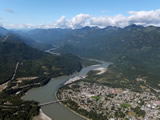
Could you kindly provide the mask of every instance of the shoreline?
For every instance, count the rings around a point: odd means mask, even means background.
[[[40,111],[39,115],[36,116],[31,119],[33,120],[53,120],[43,112],[41,108]]]
[[[85,119],[86,120],[93,120],[91,119],[90,119],[76,112],[67,106],[60,102],[59,104],[63,106],[71,111],[75,114]]]
[[[67,106],[65,105],[61,102],[59,102],[59,104],[66,108],[75,114],[85,119],[86,120],[93,120],[91,119],[90,119],[76,112]],[[60,100],[57,98],[57,90],[55,94],[56,100]],[[64,84],[64,86],[65,86],[65,85]]]
[[[94,69],[94,71],[98,71],[99,72],[95,75],[100,75],[106,72],[107,70],[107,69],[103,67],[99,67],[99,68]]]
[[[41,108],[40,107],[40,111],[39,115],[36,116],[31,119],[34,120],[52,120],[52,118],[51,118],[44,113],[43,112]],[[82,118],[86,120],[93,120],[88,118],[87,117],[82,115],[75,111],[70,108],[62,103],[63,102],[59,102],[59,104],[66,108],[73,113]],[[58,90],[62,87],[66,85],[63,85],[68,81],[72,79],[74,78],[72,78],[68,80],[63,83],[64,84],[60,86],[55,93],[56,100],[58,100],[57,95]],[[103,62],[100,62],[100,64],[90,65],[93,66],[97,66],[103,64]],[[77,80],[81,80],[81,79],[86,77],[86,75],[84,75],[80,77],[81,78]],[[96,71],[102,72],[102,70],[98,70]],[[74,82],[77,81],[76,79]],[[24,93],[27,94],[27,93],[28,92]],[[41,85],[40,87],[42,87]]]
[[[64,83],[61,87],[57,89],[57,91],[55,93],[56,100],[60,100],[57,98],[57,93],[60,88],[65,86],[67,85],[75,82],[85,78],[87,77],[87,73],[86,75],[82,76],[75,77],[70,79],[65,82]],[[85,119],[86,120],[93,120],[91,119],[90,119],[85,116],[84,116],[73,110],[61,102],[59,102],[59,104],[68,109],[75,114]],[[92,70],[97,71],[98,71],[97,75],[99,75],[105,73],[107,70],[107,68],[100,67]],[[97,65],[91,65],[93,66],[97,66],[100,64],[95,64]],[[101,64],[103,63],[102,61]]]

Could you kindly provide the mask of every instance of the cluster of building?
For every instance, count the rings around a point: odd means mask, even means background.
[[[98,114],[105,116],[110,120],[116,120],[118,117],[118,120],[122,120],[126,119],[131,120],[138,120],[136,119],[143,120],[159,120],[160,118],[160,97],[153,94],[154,93],[148,92],[144,92],[140,93],[134,92],[128,89],[114,88],[94,83],[84,82],[85,81],[82,81],[74,83],[68,85],[67,89],[63,89],[59,95],[58,97],[62,99],[69,99],[75,102],[80,107],[77,109],[82,109],[87,111],[88,112],[93,111]]]

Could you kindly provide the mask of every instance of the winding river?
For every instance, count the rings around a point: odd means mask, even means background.
[[[72,74],[74,75],[65,76],[54,78],[52,78],[48,84],[42,87],[36,88],[34,88],[28,91],[24,97],[23,95],[23,99],[26,100],[33,100],[37,101],[41,103],[44,103],[56,100],[56,99],[55,95],[57,90],[64,84],[64,82],[76,76],[81,77],[85,75],[90,71],[99,68],[107,68],[110,64],[111,63],[100,61],[98,61],[102,64],[94,65],[87,67],[83,68],[80,72],[76,73]],[[62,105],[58,103],[53,103],[55,104],[52,104],[41,107],[42,111],[53,120],[83,120],[85,119],[81,117],[71,111]]]

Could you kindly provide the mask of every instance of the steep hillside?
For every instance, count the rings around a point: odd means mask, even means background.
[[[43,56],[43,53],[35,49],[29,47],[23,43],[21,39],[20,40],[17,36],[11,35],[7,35],[2,38],[1,37],[0,44],[0,55],[1,53],[0,60],[0,68],[1,66],[0,73],[0,83],[2,83],[10,79],[11,78],[17,62],[22,60],[25,59],[35,59],[40,57]]]
[[[7,34],[7,35],[0,39],[0,107],[1,105],[0,110],[1,114],[0,115],[0,119],[5,120],[17,120],[21,119],[26,120],[31,120],[34,116],[39,114],[39,111],[40,107],[39,107],[37,102],[31,101],[23,101],[21,98],[27,90],[28,90],[34,87],[39,87],[48,83],[52,77],[56,77],[62,75],[68,75],[73,73],[74,72],[81,70],[81,67],[80,58],[77,57],[70,54],[54,55],[32,48],[25,44],[22,39],[14,35]]]
[[[77,69],[80,69],[80,65],[79,58],[75,57],[71,55],[54,56],[50,54],[46,53],[30,47],[23,43],[21,39],[18,37],[14,35],[7,35],[0,39],[0,55],[1,53],[0,60],[0,82],[1,84],[11,78],[14,72],[15,67],[17,62],[20,62],[21,64],[18,70],[17,76],[18,75],[22,77],[23,76],[38,75],[42,72],[42,76],[45,71],[42,67],[42,66],[47,65],[45,66],[48,73],[48,74],[51,72],[56,75],[56,72],[51,70],[52,68],[52,66],[54,66],[58,68],[60,67],[65,68],[58,72],[57,71],[57,75],[61,72],[61,74],[69,74],[73,72]],[[63,60],[67,59],[66,60],[66,61]]]
[[[34,29],[36,30],[32,30],[30,31],[25,33],[26,36],[28,36],[37,42],[43,43],[47,43],[55,45],[63,44],[62,42],[66,41],[65,37],[69,35],[68,34],[72,33],[72,29]]]

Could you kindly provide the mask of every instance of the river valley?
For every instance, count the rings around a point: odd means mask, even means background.
[[[37,101],[41,104],[42,103],[44,103],[56,100],[56,93],[59,88],[67,81],[75,77],[82,77],[88,73],[89,71],[94,70],[100,68],[107,68],[110,64],[111,63],[101,61],[101,64],[85,67],[79,72],[69,76],[63,76],[56,78],[52,78],[48,84],[42,87],[36,88],[34,88],[28,91],[24,97],[23,95],[23,99],[26,100],[32,100]],[[53,120],[83,120],[85,119],[81,117],[71,111],[62,105],[58,103],[53,103],[55,104],[51,104],[44,106],[41,107],[42,111]]]

